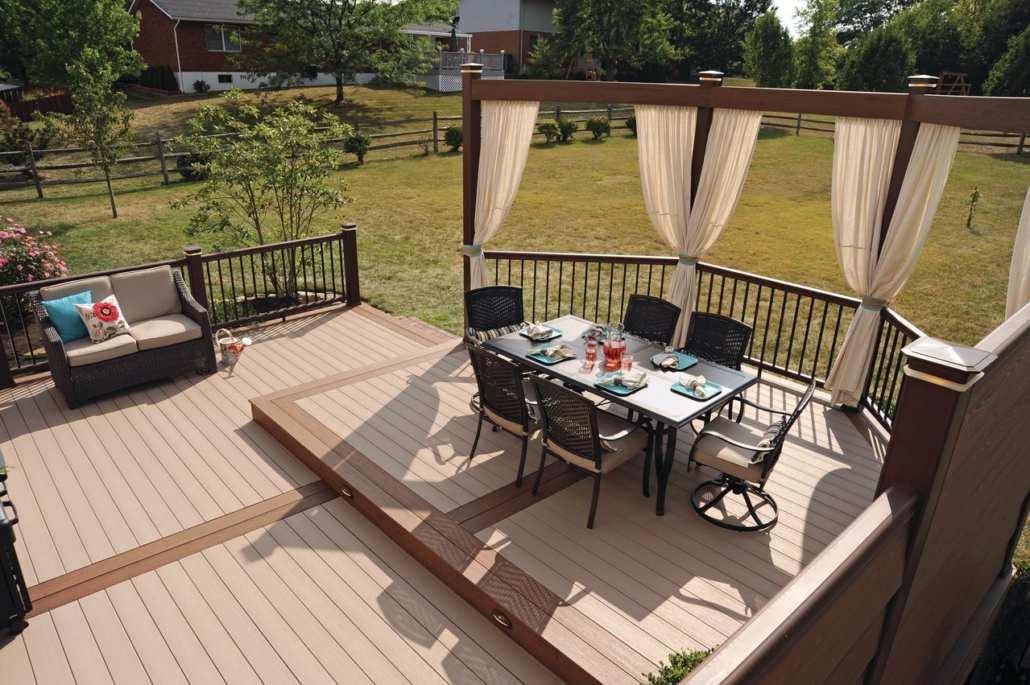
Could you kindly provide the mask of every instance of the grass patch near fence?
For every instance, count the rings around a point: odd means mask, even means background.
[[[461,326],[461,154],[443,153],[438,155],[385,158],[341,170],[356,201],[322,225],[328,231],[345,221],[358,222],[363,295],[375,305],[400,315],[413,315],[457,333]],[[929,334],[967,344],[974,343],[1001,322],[1013,239],[1030,178],[1030,157],[959,152],[919,265],[896,304],[897,310]],[[609,138],[591,142],[581,131],[570,144],[533,144],[520,191],[502,231],[488,247],[501,249],[672,255],[656,234],[646,214],[640,188],[635,140],[620,128]],[[705,261],[850,295],[836,264],[830,217],[831,140],[791,136],[776,130],[763,130],[735,217]],[[30,189],[4,192],[5,212],[32,229],[51,230],[74,273],[180,256],[190,212],[170,209],[169,204],[192,190],[188,183],[154,188],[150,180],[120,182],[116,187],[122,219],[111,221],[103,186],[48,187],[48,199],[37,201]],[[982,195],[971,230],[965,227],[968,195],[977,185]]]

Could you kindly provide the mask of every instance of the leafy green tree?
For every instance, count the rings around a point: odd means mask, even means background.
[[[963,50],[963,71],[968,73],[975,92],[985,83],[992,68],[1009,49],[1009,40],[1030,26],[1030,3],[1025,0],[959,0],[952,13],[961,35]]]
[[[744,46],[744,72],[753,79],[759,87],[789,87],[793,85],[794,65],[794,51],[793,42],[788,31],[780,22],[775,12],[768,12],[756,22],[754,30],[749,34]]]
[[[739,73],[742,67],[745,40],[753,30],[757,20],[772,8],[772,0],[666,0],[668,13],[673,19],[672,43],[681,55],[681,76],[685,76],[682,65],[694,70],[717,69],[726,73]]]
[[[610,0],[557,0],[553,18],[567,55],[591,55],[601,62],[604,80],[617,80],[619,69],[624,66],[639,67],[648,62],[665,62],[676,54],[669,40],[672,23],[671,18],[663,11],[663,0],[638,0],[634,2],[614,2]]]
[[[795,44],[796,79],[798,87],[819,89],[832,86],[834,80],[837,61],[843,48],[837,43],[834,26],[836,22],[837,0],[807,0],[807,6],[798,10],[799,26],[804,34]]]
[[[454,0],[401,0],[394,2],[383,0],[239,0],[237,7],[241,13],[253,15],[256,23],[243,37],[251,39],[239,57],[242,65],[275,85],[298,82],[300,73],[309,65],[328,71],[336,80],[336,102],[344,101],[344,83],[352,82],[357,72],[376,72],[384,81],[416,85],[416,75],[429,71],[434,58],[427,40],[415,40],[401,29],[407,24],[431,21],[448,21],[454,14]]]
[[[564,76],[563,67],[575,57],[575,51],[559,36],[551,39],[541,38],[527,57],[527,68],[526,73],[529,78],[536,79],[552,79]]]
[[[890,92],[902,92],[906,90],[907,77],[912,74],[914,67],[914,57],[901,31],[892,23],[874,30],[868,35],[856,41],[848,51],[841,74],[837,81],[837,88],[841,90]]]
[[[1008,41],[1008,50],[990,71],[989,76],[984,86],[985,94],[993,96],[1030,97],[1030,38],[1030,26]]]
[[[839,0],[836,17],[836,27],[838,34],[838,42],[848,46],[855,40],[888,23],[893,17],[906,8],[918,4],[919,0]]]
[[[936,75],[943,71],[962,71],[961,38],[958,27],[952,17],[952,10],[955,5],[954,0],[924,0],[904,10],[891,21],[902,34],[910,47],[915,60],[914,73]]]
[[[131,42],[139,33],[139,19],[128,14],[124,0],[0,0],[0,14],[5,36],[0,45],[7,43],[10,35],[10,44],[0,47],[0,61],[17,75],[30,82],[70,89],[77,76],[72,67],[85,61],[98,56],[116,79],[123,75],[139,73],[145,66],[141,56],[131,48]],[[17,51],[14,60],[8,55],[12,50]]]
[[[186,230],[188,237],[206,233],[216,236],[218,250],[301,239],[315,234],[317,221],[327,214],[337,211],[350,199],[344,195],[345,182],[333,178],[341,159],[341,152],[329,144],[330,139],[347,138],[352,129],[327,112],[316,122],[316,111],[309,105],[295,101],[262,117],[238,89],[232,88],[224,94],[225,105],[205,106],[189,123],[192,135],[176,140],[177,147],[190,148],[203,155],[206,178],[198,191],[173,204],[175,208],[197,206]],[[297,290],[297,275],[301,257],[299,253],[285,259],[262,263],[263,272],[270,276],[278,297],[291,297]],[[229,134],[212,138],[209,133]]]
[[[107,61],[104,54],[87,46],[80,56],[80,61],[68,65],[69,83],[68,87],[73,104],[72,115],[56,114],[47,115],[46,125],[52,139],[77,145],[89,153],[92,164],[103,172],[107,186],[113,218],[119,218],[110,175],[133,135],[133,112],[124,107],[126,94],[112,91],[112,85],[118,76],[115,65]]]

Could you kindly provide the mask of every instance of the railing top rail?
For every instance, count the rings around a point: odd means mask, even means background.
[[[163,266],[169,266],[173,268],[185,267],[188,261],[185,257],[176,259],[122,267],[106,270],[74,275],[53,279],[42,280],[4,286],[0,286],[0,295],[13,295],[38,290],[43,287],[47,287],[63,283],[110,275]]]
[[[585,263],[637,264],[675,266],[678,261],[676,257],[633,255],[502,251],[484,250],[484,256],[488,259],[502,259],[536,261],[557,261]],[[698,270],[748,281],[759,285],[801,295],[813,297],[846,307],[856,308],[862,303],[860,299],[729,268],[700,262]],[[919,330],[905,322],[914,330]]]
[[[907,336],[913,339],[917,339],[923,337],[927,337],[927,334],[889,307],[885,307],[882,311],[883,318],[903,332]]]
[[[201,262],[216,261],[220,259],[224,259],[227,255],[231,257],[239,257],[285,249],[298,248],[341,239],[340,231],[329,234],[291,241],[282,242],[259,245],[226,252],[218,252],[201,254]]]

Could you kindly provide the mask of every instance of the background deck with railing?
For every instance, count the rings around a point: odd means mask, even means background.
[[[860,301],[854,298],[705,263],[698,265],[697,310],[730,316],[753,326],[754,332],[745,357],[747,363],[759,369],[801,381],[815,380],[822,387]],[[669,257],[486,251],[490,284],[522,286],[524,293],[526,318],[544,321],[567,313],[602,322],[621,319],[630,295],[636,293],[659,296],[667,292],[677,260]],[[885,427],[889,427],[901,388],[903,359],[900,349],[924,334],[890,309],[884,309],[874,358],[862,403]]]

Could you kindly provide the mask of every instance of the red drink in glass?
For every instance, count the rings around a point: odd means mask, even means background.
[[[598,342],[595,340],[590,340],[586,342],[585,353],[585,360],[592,363],[596,361],[597,352],[598,346]]]

